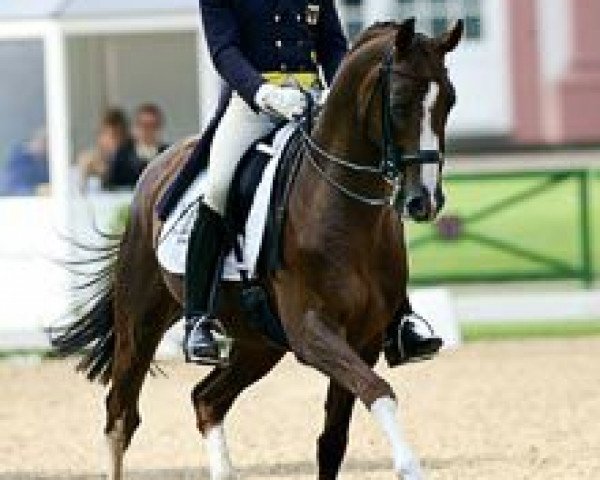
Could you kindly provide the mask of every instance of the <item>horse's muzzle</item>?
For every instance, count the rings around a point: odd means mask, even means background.
[[[408,198],[406,202],[405,212],[410,219],[418,223],[422,223],[432,221],[435,219],[439,210],[436,204],[426,192]]]

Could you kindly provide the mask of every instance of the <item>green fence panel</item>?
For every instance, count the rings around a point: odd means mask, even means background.
[[[434,225],[408,225],[412,283],[418,284],[553,280],[579,280],[590,286],[594,279],[594,229],[598,228],[593,219],[600,217],[597,188],[600,178],[584,170],[457,174],[449,176],[445,181],[448,198],[448,204],[443,214]]]

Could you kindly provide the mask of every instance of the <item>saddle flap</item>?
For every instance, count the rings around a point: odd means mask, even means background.
[[[228,206],[228,216],[241,214],[241,225],[239,239],[244,259],[243,264],[237,261],[233,251],[228,255],[225,262],[223,280],[240,281],[240,269],[246,270],[251,278],[256,275],[256,269],[269,213],[274,181],[279,163],[286,146],[296,128],[294,124],[288,124],[274,134],[271,149],[276,153],[271,157],[266,155],[263,148],[258,149],[258,142],[252,149],[258,157],[246,156],[246,161],[241,163],[232,186]],[[207,175],[205,170],[195,180],[185,193],[165,222],[161,230],[156,251],[158,261],[163,268],[171,273],[183,275],[185,271],[188,245],[192,229],[197,216],[198,206],[207,185]],[[263,166],[258,165],[260,172],[258,179],[251,180],[255,175],[257,166],[255,162],[256,158],[262,158]],[[250,199],[246,205],[241,205],[244,197]],[[237,209],[238,213],[232,213],[232,209]]]

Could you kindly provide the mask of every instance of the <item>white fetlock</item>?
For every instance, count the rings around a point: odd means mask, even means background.
[[[210,476],[211,480],[239,480],[240,478],[233,466],[230,457],[224,429],[221,424],[211,428],[206,435],[206,442],[208,451],[210,466]]]
[[[397,404],[391,397],[382,397],[375,401],[371,406],[371,412],[383,430],[392,448],[392,452],[395,470],[400,480],[424,480],[424,476],[418,459],[413,453],[405,439],[403,430],[400,425],[397,418]]]
[[[399,480],[424,480],[424,475],[421,468],[420,462],[413,456],[410,460],[406,461],[403,465],[395,467],[395,470],[398,475]],[[413,455],[410,452],[409,455]]]
[[[109,458],[109,463],[107,475],[108,480],[122,480],[123,476],[123,462],[125,447],[124,429],[125,425],[123,419],[119,419],[114,422],[113,429],[107,434],[107,438]]]
[[[211,473],[211,480],[241,480],[241,478],[238,473],[234,471],[229,471],[231,472],[217,472],[214,474]]]

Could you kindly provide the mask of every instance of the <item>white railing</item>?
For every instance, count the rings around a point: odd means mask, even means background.
[[[83,242],[98,242],[98,238],[93,235],[91,226],[94,216],[98,226],[102,229],[114,228],[114,218],[117,208],[129,202],[131,193],[103,193],[84,198],[80,197],[71,197],[67,213],[56,208],[56,204],[51,198],[0,198],[0,349],[15,348],[42,348],[48,345],[44,329],[67,311],[70,299],[68,286],[74,279],[57,264],[57,260],[74,259],[76,254],[60,236],[66,234],[75,237]]]

